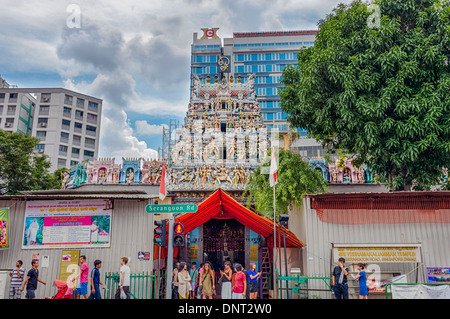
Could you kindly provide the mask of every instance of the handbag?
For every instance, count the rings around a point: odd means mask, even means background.
[[[126,293],[125,293],[123,289],[124,288],[120,289],[120,299],[127,299]]]

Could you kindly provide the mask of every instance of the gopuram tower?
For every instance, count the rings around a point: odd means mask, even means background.
[[[270,148],[267,130],[264,126],[259,104],[256,99],[254,87],[254,77],[250,75],[243,84],[240,78],[234,79],[231,74],[228,80],[224,77],[219,81],[217,77],[213,79],[207,78],[204,83],[194,74],[190,100],[183,126],[176,133],[176,141],[171,153],[168,170],[169,182],[167,189],[170,193],[175,203],[195,202],[207,196],[211,191],[221,188],[236,196],[241,196],[250,175],[262,162]]]

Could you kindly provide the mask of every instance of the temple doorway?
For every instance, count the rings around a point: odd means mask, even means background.
[[[211,219],[203,225],[203,248],[204,262],[210,262],[215,271],[217,272],[222,269],[225,261],[230,261],[232,265],[235,263],[239,263],[245,266],[245,226],[234,219]]]

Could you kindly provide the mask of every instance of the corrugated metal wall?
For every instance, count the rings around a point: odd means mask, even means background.
[[[146,213],[145,206],[153,200],[129,200],[115,199],[112,213],[111,248],[79,248],[81,254],[85,255],[91,270],[95,259],[100,259],[102,263],[101,274],[103,279],[105,272],[118,272],[120,267],[120,257],[129,257],[129,265],[133,273],[152,271],[153,267],[153,261],[137,261],[137,251],[149,251],[153,257],[153,214]],[[21,249],[26,205],[26,201],[0,201],[0,207],[10,207],[10,245],[8,249],[0,250],[0,269],[12,269],[18,259],[22,260],[27,272],[31,267],[32,253],[39,253],[41,258],[45,255],[49,256],[50,264],[48,268],[39,267],[40,277],[48,284],[45,286],[39,283],[36,297],[39,299],[52,296],[58,291],[52,285],[54,279],[58,279],[62,249]]]
[[[311,208],[311,198],[304,198],[302,208],[294,210],[291,215],[297,222],[297,228],[303,233],[298,233],[298,238],[306,243],[303,260],[302,275],[307,276],[331,277],[332,266],[331,255],[332,243],[339,244],[362,244],[366,243],[379,244],[414,244],[421,243],[422,247],[423,265],[418,266],[418,282],[426,282],[425,268],[430,266],[443,267],[450,267],[450,225],[434,223],[412,223],[402,224],[393,222],[385,224],[352,225],[325,223],[320,220],[315,210]],[[403,274],[408,274],[408,282],[416,282],[416,272],[417,264],[399,263],[389,264],[379,264],[381,271],[397,271]],[[315,287],[326,288],[323,283],[315,281]],[[324,298],[331,298],[332,294],[317,294]]]

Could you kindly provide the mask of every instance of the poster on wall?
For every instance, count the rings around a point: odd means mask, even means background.
[[[22,249],[53,248],[78,247],[110,247],[111,213],[109,201],[101,199],[94,199],[92,200],[59,200],[37,201],[28,201],[26,207]]]
[[[444,284],[450,284],[450,267],[428,267],[426,268],[427,276],[427,282],[429,283]]]
[[[9,209],[7,208],[0,208],[0,249],[5,249],[9,247]]]

